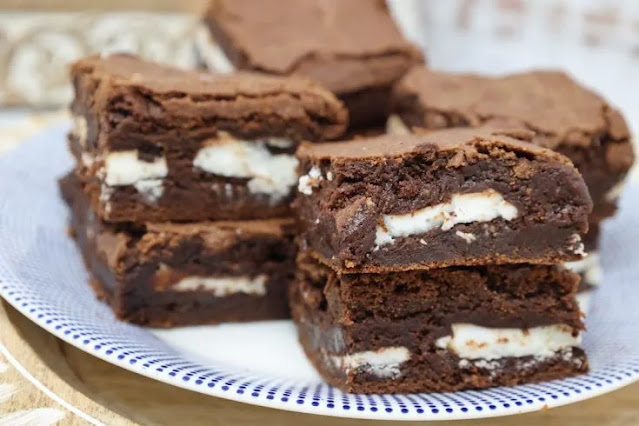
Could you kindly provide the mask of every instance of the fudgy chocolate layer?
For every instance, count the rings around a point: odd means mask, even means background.
[[[345,323],[384,320],[415,319],[416,316],[425,317],[424,324],[431,323],[435,317],[435,324],[459,322],[463,318],[481,326],[508,326],[527,327],[564,322],[577,329],[582,327],[573,296],[578,286],[579,276],[561,267],[552,265],[487,265],[385,273],[381,274],[341,274],[315,260],[308,252],[302,251],[298,256],[298,267],[297,280],[303,293],[311,297],[308,302],[318,309],[331,308],[333,316],[343,318]]]
[[[109,224],[99,220],[93,213],[77,179],[71,174],[61,181],[62,194],[71,208],[71,229],[93,279],[92,283],[99,296],[108,301],[119,319],[149,326],[160,327],[285,318],[289,316],[285,290],[295,274],[295,248],[290,220],[275,220],[236,222],[208,222],[178,225],[170,224]]]
[[[279,75],[304,75],[317,81],[337,95],[346,105],[349,111],[351,128],[369,127],[382,124],[388,111],[391,87],[412,65],[424,62],[418,49],[404,39],[383,1],[355,0],[328,3],[316,0],[225,0],[212,2],[204,19],[215,41],[236,69],[250,70]]]
[[[582,174],[595,204],[590,223],[595,223],[613,214],[616,208],[617,186],[623,181],[634,160],[629,130],[621,114],[598,95],[583,87],[562,72],[530,72],[495,78],[470,74],[451,74],[434,71],[423,67],[415,67],[396,85],[392,100],[392,109],[410,128],[431,130],[452,127],[478,127],[490,122],[506,123],[536,131],[533,143],[553,149],[569,157]]]
[[[556,266],[528,265],[466,267],[382,274],[339,274],[325,267],[303,254],[298,257],[297,279],[290,289],[290,300],[293,318],[298,327],[300,340],[309,359],[328,382],[346,391],[372,393],[452,391],[532,382],[559,378],[581,373],[587,370],[586,356],[579,347],[569,346],[557,351],[540,355],[506,356],[487,359],[466,359],[440,345],[441,339],[451,335],[454,324],[470,324],[491,329],[511,329],[532,330],[536,327],[560,324],[575,334],[584,329],[579,308],[574,298],[579,277]],[[481,350],[485,336],[476,336],[477,343],[469,346]],[[509,344],[504,336],[496,345]]]
[[[298,151],[301,175],[295,206],[300,220],[302,247],[311,249],[320,260],[343,272],[377,272],[492,263],[553,263],[580,259],[583,253],[580,235],[586,232],[592,204],[582,177],[567,158],[548,150],[505,135],[509,132],[485,129],[444,130],[423,135],[383,137],[317,145],[303,144]],[[515,132],[514,136],[525,137],[531,134]]]
[[[201,145],[186,144],[178,150],[167,151],[164,156],[169,172],[161,181],[162,194],[157,197],[150,197],[132,185],[105,186],[100,170],[104,168],[104,161],[98,158],[87,167],[82,164],[85,151],[74,136],[69,137],[69,146],[77,161],[78,166],[76,172],[85,183],[84,188],[91,200],[92,208],[102,220],[113,222],[141,222],[230,220],[284,218],[291,216],[290,204],[295,194],[294,184],[275,197],[265,193],[253,193],[249,187],[250,178],[228,177],[211,173],[193,166],[193,162]],[[293,156],[295,148],[272,148],[266,150],[273,155],[282,155]]]
[[[347,112],[333,94],[307,79],[239,73],[228,76],[177,70],[124,55],[117,55],[105,58],[91,57],[74,63],[71,70],[75,93],[72,109],[75,125],[71,135],[72,150],[78,161],[78,174],[88,185],[96,211],[101,219],[109,221],[185,221],[258,219],[287,216],[294,187],[296,162],[293,153],[300,140],[329,140],[340,136],[346,128]]]

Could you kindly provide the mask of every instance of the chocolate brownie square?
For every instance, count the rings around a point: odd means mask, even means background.
[[[99,297],[107,301],[119,319],[147,326],[164,327],[287,318],[289,314],[286,291],[294,276],[296,248],[293,239],[292,219],[274,219],[238,222],[159,223],[135,224],[119,223],[115,224],[102,221],[94,214],[79,181],[72,173],[61,180],[61,191],[71,210],[70,228],[92,277],[91,283]]]
[[[294,152],[300,140],[324,140],[338,137],[345,130],[347,113],[334,95],[306,79],[255,75],[247,73],[225,76],[179,70],[162,66],[125,55],[93,57],[76,62],[71,69],[75,92],[72,110],[75,125],[69,137],[71,149],[78,161],[78,174],[86,184],[93,207],[100,219],[111,222],[129,221],[134,222],[226,220],[258,219],[290,216],[289,206],[297,179]]]
[[[383,0],[359,0],[337,1],[309,0],[217,0],[211,2],[204,19],[209,32],[198,42],[198,50],[205,65],[210,69],[226,72],[234,69],[250,70],[279,75],[302,75],[314,79],[336,94],[346,105],[350,114],[350,123],[352,128],[373,127],[383,123],[388,113],[388,102],[392,86],[412,65],[424,62],[419,50],[403,38]]]
[[[584,328],[574,295],[579,279],[578,275],[556,266],[537,265],[475,266],[375,274],[340,274],[302,253],[298,259],[297,278],[290,291],[292,316],[297,325],[300,341],[311,362],[328,383],[348,392],[374,393],[443,392],[527,383],[561,378],[585,372],[588,368],[586,356],[580,347],[580,333]]]
[[[392,106],[395,123],[398,119],[411,129],[436,129],[465,126],[476,127],[492,122],[506,123],[536,131],[532,143],[555,150],[569,157],[584,177],[594,203],[591,223],[596,223],[614,214],[624,179],[634,160],[634,156],[628,128],[621,114],[600,96],[582,86],[562,72],[546,71],[530,72],[499,77],[489,77],[470,74],[452,74],[434,71],[423,67],[415,67],[398,83],[393,93]]]
[[[302,144],[297,154],[300,161],[299,193],[294,204],[300,221],[301,245],[323,262],[342,272],[381,272],[491,263],[555,263],[582,259],[584,253],[580,235],[587,231],[592,203],[583,179],[569,159],[555,152],[522,140],[533,135],[529,132],[482,128],[442,130],[421,135],[389,136],[323,144]]]

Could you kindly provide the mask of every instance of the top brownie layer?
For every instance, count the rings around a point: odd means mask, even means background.
[[[569,159],[550,150],[523,141],[532,136],[530,132],[483,128],[445,130],[422,135],[390,136],[325,144],[303,144],[298,151],[301,175],[295,204],[301,223],[301,241],[318,259],[341,272],[378,272],[490,263],[553,263],[581,258],[584,253],[580,235],[586,232],[592,203],[582,178]]]
[[[629,130],[621,114],[598,95],[578,84],[564,73],[550,71],[515,74],[497,78],[468,74],[452,74],[433,71],[423,67],[415,67],[399,82],[394,91],[392,102],[392,109],[408,127],[435,129],[451,127],[470,126],[475,127],[497,122],[503,125],[523,127],[537,132],[531,142],[557,151],[569,157],[584,177],[594,201],[595,207],[593,214],[595,221],[614,213],[614,201],[619,192],[618,187],[633,162],[633,153],[629,138]]]
[[[347,117],[339,101],[329,92],[311,81],[301,78],[285,78],[247,73],[224,75],[179,70],[144,61],[129,55],[116,55],[105,58],[92,57],[78,61],[72,65],[71,72],[76,93],[72,108],[74,113],[85,115],[88,122],[86,143],[97,146],[107,146],[112,149],[128,149],[136,146],[136,135],[168,134],[167,144],[183,144],[190,138],[201,139],[225,131],[242,138],[273,137],[289,138],[294,141],[307,140],[330,140],[340,136],[344,130]]]
[[[322,1],[312,0],[217,0],[212,2],[205,18],[217,41],[221,43],[230,60],[240,69],[250,69],[277,74],[287,74],[298,73],[315,79],[331,90],[338,93],[352,92],[367,87],[385,85],[401,76],[413,62],[421,58],[420,53],[404,39],[391,17],[384,1],[376,0]]]
[[[244,69],[282,75],[298,74],[312,78],[338,95],[346,104],[351,114],[351,124],[358,125],[370,124],[387,112],[387,103],[391,84],[401,77],[412,65],[424,62],[421,53],[402,37],[383,0],[324,1],[318,0],[218,0],[212,2],[205,16],[205,20],[215,41],[203,48],[216,49],[216,44],[222,48],[226,64],[238,69]],[[214,57],[220,58],[219,51]]]
[[[345,129],[347,112],[330,92],[305,79],[267,76],[247,73],[225,76],[177,70],[123,55],[105,58],[94,57],[75,62],[71,70],[76,94],[72,107],[75,125],[70,135],[70,147],[78,162],[77,170],[100,218],[112,222],[129,221],[136,222],[264,219],[291,215],[288,206],[294,193],[297,162],[293,154],[300,140],[324,140],[338,137]]]

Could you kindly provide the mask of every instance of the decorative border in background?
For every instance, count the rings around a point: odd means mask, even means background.
[[[64,105],[71,100],[72,90],[68,83],[68,63],[81,57],[98,52],[104,53],[123,52],[134,53],[148,59],[190,69],[196,65],[196,57],[193,42],[200,19],[195,15],[171,13],[117,12],[1,12],[0,17],[0,106],[18,106],[47,107]]]

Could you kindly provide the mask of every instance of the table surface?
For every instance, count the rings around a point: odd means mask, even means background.
[[[367,425],[381,422],[332,418],[288,412],[238,403],[177,388],[122,369],[92,356],[54,337],[2,301],[0,305],[0,425],[29,424],[53,424],[70,425],[96,423],[113,425],[156,424],[271,425]],[[571,405],[524,415],[473,421],[446,422],[446,424],[511,425],[519,424],[552,426],[557,425],[635,425],[639,423],[639,382],[609,394]],[[66,118],[64,112],[35,114],[15,110],[0,112],[0,154],[49,125]],[[639,179],[635,169],[632,179]]]

